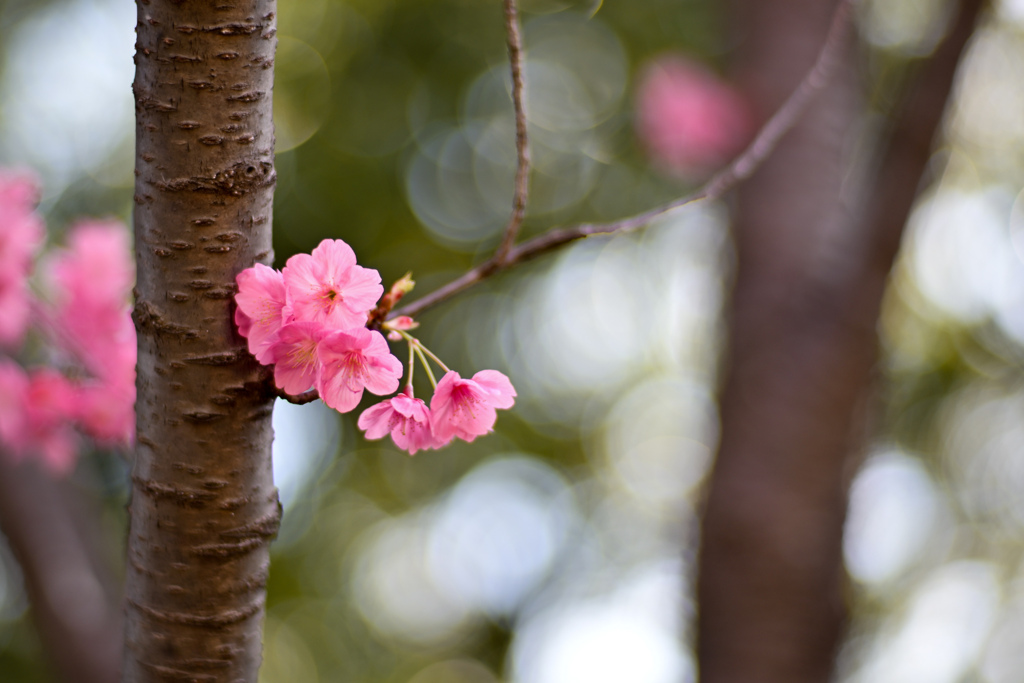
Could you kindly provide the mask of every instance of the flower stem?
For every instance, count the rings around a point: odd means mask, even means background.
[[[421,355],[424,353],[435,362],[446,372],[450,372],[450,368],[417,339],[413,337],[403,330],[397,330],[401,335],[417,348]],[[425,359],[424,364],[426,365]]]
[[[411,343],[410,348],[414,350],[418,354],[430,381],[435,390],[437,386],[437,382],[421,346],[417,343]]]
[[[414,363],[415,356],[414,351],[414,346],[410,341],[409,346],[408,377],[406,384],[407,387],[412,388],[415,364]]]

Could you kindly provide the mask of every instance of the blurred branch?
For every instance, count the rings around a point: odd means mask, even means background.
[[[512,96],[515,114],[517,165],[512,213],[506,226],[502,240],[493,258],[498,263],[505,263],[514,244],[525,216],[529,190],[530,154],[524,99],[525,86],[523,68],[523,48],[516,0],[504,0],[506,32],[512,82]]]
[[[878,352],[877,323],[885,287],[953,85],[957,64],[973,31],[982,0],[963,0],[949,35],[931,58],[923,60],[895,115],[889,139],[880,141],[877,166],[861,168],[865,182],[849,183],[848,149],[836,131],[849,131],[860,117],[856,54],[851,50],[839,75],[773,157],[739,193],[736,226],[737,274],[731,309],[726,381],[721,396],[721,440],[704,511],[697,585],[698,604],[697,649],[701,683],[755,680],[765,683],[823,683],[831,679],[846,619],[842,543],[848,484],[859,457]],[[743,0],[736,15],[750,24],[743,54],[749,88],[765,106],[784,95],[787,81],[799,67],[802,45],[812,44],[822,24],[820,0]]]
[[[78,683],[115,683],[119,678],[122,643],[122,618],[119,595],[112,595],[112,575],[95,547],[101,536],[97,529],[83,528],[95,519],[95,511],[81,512],[81,495],[68,482],[55,479],[33,462],[12,463],[0,452],[0,525],[21,568],[36,624],[45,650],[61,680]]]
[[[839,52],[850,29],[853,9],[858,0],[841,0],[832,16],[830,28],[814,64],[791,94],[759,131],[748,147],[734,160],[691,194],[634,216],[607,223],[587,223],[551,231],[513,247],[514,232],[507,228],[502,245],[494,256],[453,281],[392,313],[392,317],[400,315],[416,316],[423,311],[473,286],[499,272],[582,238],[595,235],[628,232],[643,227],[656,218],[699,200],[718,198],[747,178],[769,157],[783,136],[794,126],[816,94],[827,85],[833,73]],[[518,187],[521,173],[524,178],[522,199],[525,205],[525,169],[521,156],[517,182],[517,203],[520,198]],[[517,108],[517,145],[525,149],[525,120],[523,116],[523,138],[519,138],[519,108]],[[515,222],[515,209],[509,226]],[[510,33],[510,58],[513,53]],[[506,8],[513,3],[506,0]]]

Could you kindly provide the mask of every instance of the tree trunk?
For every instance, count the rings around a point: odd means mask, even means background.
[[[134,464],[127,559],[124,681],[256,681],[261,657],[261,632],[269,558],[269,543],[278,528],[280,510],[270,464],[272,398],[267,372],[250,356],[232,321],[236,274],[257,262],[272,263],[271,212],[275,180],[272,94],[275,39],[275,0],[234,0],[230,2],[185,2],[181,0],[138,0],[135,94],[137,115],[135,241],[137,265],[135,319],[139,340],[136,459]]]
[[[853,52],[835,80],[772,157],[740,191],[736,231],[737,279],[733,296],[726,385],[721,398],[722,439],[704,515],[698,583],[698,653],[702,683],[824,683],[830,679],[845,619],[841,544],[849,478],[863,430],[863,414],[877,352],[876,326],[885,284],[951,87],[958,58],[972,31],[981,0],[966,0],[951,35],[922,69],[915,90],[892,127],[890,143],[861,182],[850,182],[842,154],[859,115]],[[813,0],[747,0],[740,3],[749,28],[742,51],[752,97],[762,111],[771,112],[807,68],[823,38],[831,4]]]

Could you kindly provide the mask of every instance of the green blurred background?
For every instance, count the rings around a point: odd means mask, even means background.
[[[515,270],[422,315],[421,339],[462,375],[493,367],[509,375],[520,394],[515,409],[500,415],[495,435],[410,458],[387,442],[366,442],[354,428],[354,414],[339,416],[321,405],[276,407],[274,458],[286,517],[273,550],[262,683],[364,682],[369,683],[676,683],[696,677],[689,643],[690,585],[698,526],[695,509],[717,439],[715,392],[731,259],[725,203],[688,207],[635,235],[592,239]],[[845,548],[854,621],[840,663],[841,681],[1010,683],[1024,671],[1024,135],[1024,1],[1003,0],[989,16],[971,49],[926,192],[915,211],[883,316],[884,364],[880,408],[864,467],[854,481]],[[276,265],[329,237],[345,239],[388,284],[410,269],[424,294],[489,255],[510,209],[515,156],[501,7],[497,0],[279,0],[279,44],[275,90],[278,183],[274,216]],[[562,223],[626,216],[683,193],[687,186],[654,170],[635,139],[632,104],[637,74],[656,55],[676,50],[724,71],[734,42],[724,4],[711,0],[523,1],[535,170],[527,236]],[[55,241],[77,215],[130,217],[133,167],[131,91],[135,6],[126,0],[0,0],[0,164],[33,167],[44,181],[43,209]],[[902,77],[941,35],[949,5],[939,0],[879,0],[862,4],[860,21],[869,56],[863,71],[874,105],[884,108]],[[15,563],[0,545],[0,681],[49,681]],[[119,562],[128,469],[114,454],[94,453],[82,460],[73,478],[81,490],[104,499],[112,564]]]

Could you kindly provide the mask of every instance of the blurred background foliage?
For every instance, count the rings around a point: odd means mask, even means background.
[[[508,373],[520,394],[491,437],[410,458],[387,443],[363,441],[351,415],[338,416],[321,405],[276,408],[275,472],[286,514],[273,554],[262,681],[401,683],[676,683],[695,679],[688,634],[699,495],[717,440],[716,389],[724,297],[731,277],[727,205],[689,207],[635,235],[589,240],[504,275],[421,316],[423,341],[463,375],[488,367]],[[845,547],[854,620],[840,663],[841,681],[1010,683],[1024,669],[1024,289],[1024,1],[1002,0],[988,16],[962,68],[960,86],[893,279],[880,329],[885,352],[876,420],[863,467],[854,480]],[[410,269],[424,294],[490,253],[510,208],[515,155],[500,2],[491,0],[279,0],[279,45],[275,91],[278,186],[275,203],[276,265],[328,237],[345,239],[389,283]],[[657,174],[636,141],[632,103],[637,75],[651,58],[671,49],[724,70],[734,41],[724,3],[707,0],[523,0],[531,130],[536,168],[526,235],[575,220],[613,220],[685,192],[680,180]],[[128,0],[0,0],[0,164],[33,167],[45,183],[42,206],[55,241],[74,217],[114,215],[130,221],[133,169],[131,80],[135,9]],[[950,4],[942,0],[875,0],[862,4],[860,24],[869,55],[863,73],[875,109],[884,112],[904,77],[941,37]],[[6,683],[49,680],[16,565],[0,545],[0,677]],[[80,488],[105,500],[112,566],[119,564],[128,468],[110,453],[83,458],[74,476]],[[867,111],[863,129],[873,131],[878,114]]]

